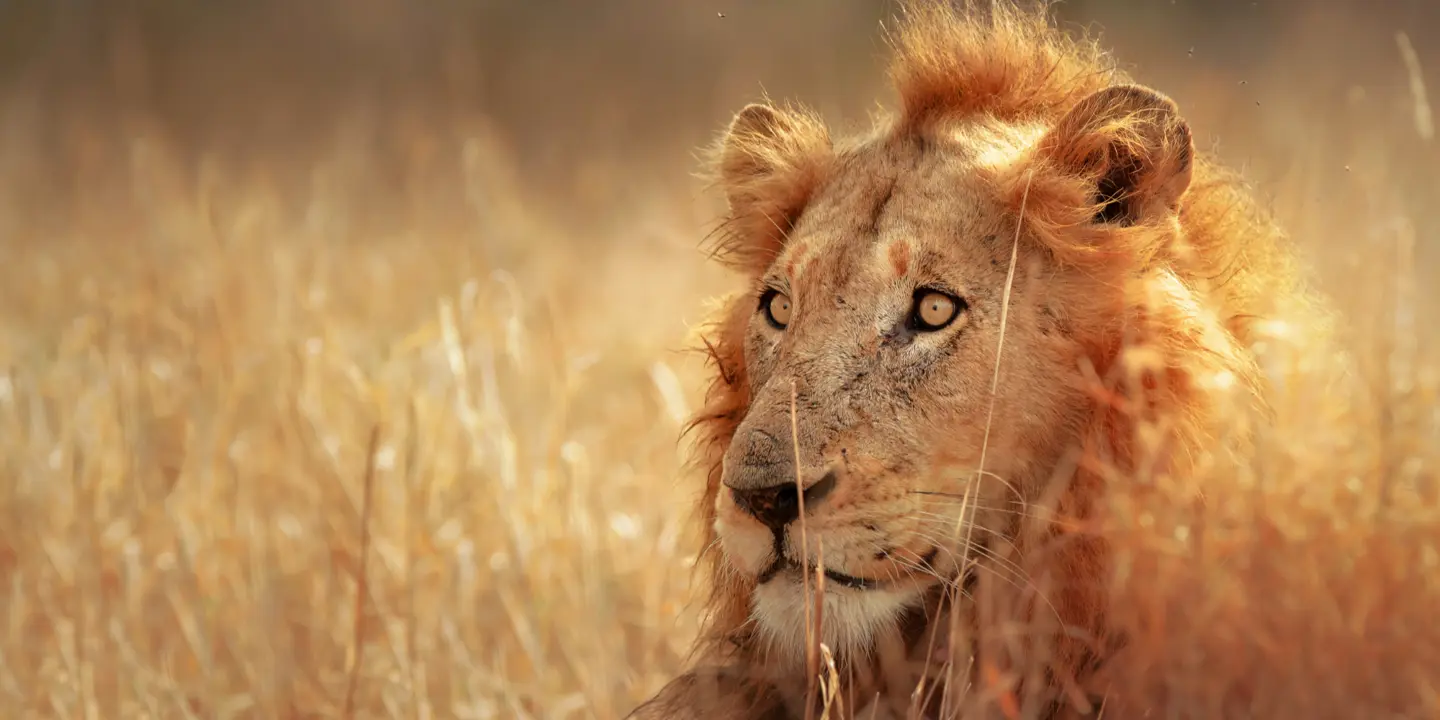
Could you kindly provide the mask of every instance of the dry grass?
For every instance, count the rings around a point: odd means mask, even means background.
[[[699,389],[699,362],[673,352],[719,281],[692,250],[704,229],[670,176],[642,184],[615,167],[593,171],[633,191],[607,218],[554,218],[510,176],[515,164],[479,118],[350,117],[326,149],[300,158],[209,156],[134,114],[74,117],[49,129],[14,103],[5,107],[0,167],[0,635],[0,713],[7,717],[337,717],[551,718],[618,718],[680,667],[692,629],[690,505],[699,481],[683,472],[679,428]],[[1432,298],[1437,240],[1435,144],[1401,122],[1378,133],[1354,124],[1286,149],[1292,166],[1263,178],[1353,320],[1361,381],[1332,391],[1290,382],[1278,425],[1254,457],[1203,478],[1209,502],[1201,508],[1179,487],[1123,492],[1116,616],[1136,633],[1116,694],[1167,706],[1166,717],[1433,717],[1440,712],[1440,414]],[[1420,37],[1380,64],[1403,91],[1373,90],[1377,117],[1429,117],[1410,102]],[[1196,76],[1188,102],[1202,108],[1214,79]],[[1307,117],[1278,103],[1268,118]],[[1272,142],[1257,124],[1248,142]]]
[[[162,189],[163,163],[137,173],[145,225],[110,249],[67,237],[58,245],[13,248],[4,274],[17,302],[9,306],[0,410],[4,473],[0,564],[7,579],[0,705],[40,716],[265,717],[338,714],[353,674],[360,713],[466,717],[559,716],[584,708],[620,710],[675,663],[686,629],[675,624],[687,577],[674,443],[687,400],[669,355],[633,346],[584,348],[563,327],[623,312],[622,300],[563,311],[515,278],[492,272],[462,243],[429,243],[420,238],[337,241],[324,200],[305,206],[313,226],[282,216],[255,186],[215,188],[227,204]],[[476,188],[492,206],[504,196]]]

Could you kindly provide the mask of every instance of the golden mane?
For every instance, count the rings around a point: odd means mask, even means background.
[[[1080,269],[1097,283],[1125,289],[1075,310],[1089,366],[1083,369],[1094,404],[1092,418],[1077,440],[1083,450],[1060,515],[1075,522],[1054,524],[1051,533],[1083,529],[1089,538],[1096,505],[1113,479],[1166,473],[1179,477],[1216,439],[1222,404],[1237,402],[1263,409],[1266,383],[1249,346],[1263,337],[1266,319],[1291,318],[1311,308],[1283,234],[1242,182],[1203,152],[1176,162],[1192,162],[1192,181],[1179,206],[1179,232],[1168,226],[1087,223],[1101,208],[1093,187],[1119,161],[1104,150],[1157,131],[1140,120],[1066,130],[1088,141],[1066,144],[1077,155],[1061,157],[1043,143],[1026,150],[1025,159],[987,179],[997,195],[1057,262]],[[1133,82],[1092,39],[1069,35],[1052,25],[1044,7],[1027,9],[1005,2],[908,2],[889,40],[893,50],[889,75],[899,95],[899,113],[876,130],[897,135],[922,135],[950,122],[981,117],[1004,123],[1054,126],[1085,97]],[[686,428],[699,440],[695,460],[707,477],[697,508],[704,536],[702,567],[709,570],[708,619],[695,650],[712,655],[743,653],[751,581],[727,571],[715,542],[715,505],[721,482],[721,459],[747,409],[749,388],[741,335],[752,306],[743,292],[727,300],[702,335],[712,374],[703,408]],[[717,260],[750,276],[772,261],[807,201],[826,176],[831,140],[820,118],[802,108],[790,108],[769,140],[754,139],[749,153],[715,153],[711,169],[728,178],[747,177],[726,158],[767,156],[778,171],[726,185],[734,210],[724,218],[714,240]],[[1080,541],[1048,560],[1090,580],[1056,589],[1069,620],[1094,626],[1103,612],[1102,545]],[[735,133],[730,145],[751,142],[744,133]]]

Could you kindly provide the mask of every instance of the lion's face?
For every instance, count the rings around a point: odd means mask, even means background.
[[[756,577],[755,612],[771,633],[788,634],[800,626],[802,555],[815,567],[823,553],[829,622],[838,628],[882,625],[942,578],[956,577],[967,541],[973,546],[1019,511],[1016,481],[1033,482],[1036,468],[1053,461],[1049,439],[1074,419],[1081,405],[1076,388],[1056,369],[1075,367],[1075,348],[1062,329],[1063,298],[1050,295],[1039,280],[1054,271],[1035,251],[1021,247],[1013,280],[998,385],[995,378],[1005,291],[1016,231],[994,199],[976,179],[977,148],[957,141],[950,147],[883,141],[844,154],[809,203],[783,250],[758,279],[744,337],[744,359],[751,386],[751,403],[725,455],[716,526],[723,549],[738,570]],[[864,639],[835,637],[841,648]],[[968,492],[969,512],[958,523]]]
[[[764,209],[789,213],[783,235],[752,269],[753,291],[734,308],[730,330],[742,345],[749,401],[725,452],[715,510],[717,539],[730,568],[753,581],[752,616],[773,650],[799,652],[804,635],[803,568],[823,564],[825,579],[824,639],[839,652],[862,654],[934,585],[956,579],[967,557],[986,553],[985,540],[1004,536],[1074,442],[1088,404],[1079,383],[1082,351],[1073,328],[1078,298],[1111,291],[1060,263],[1022,232],[993,181],[1052,130],[981,122],[925,136],[896,132],[826,155],[822,169],[810,168],[805,189]],[[724,159],[733,205],[743,210],[786,188],[763,183],[795,145],[793,121],[766,106],[750,106],[733,123],[730,137],[743,139]],[[783,140],[756,153],[767,136]],[[792,162],[791,176],[806,171]]]

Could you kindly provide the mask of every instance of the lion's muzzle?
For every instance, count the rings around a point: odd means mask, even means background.
[[[797,474],[793,445],[784,431],[743,427],[727,456],[723,472],[723,483],[730,492],[737,507],[773,531],[779,532],[799,518],[802,508],[807,512],[813,511],[835,488],[840,479],[837,469],[832,467],[804,468]]]

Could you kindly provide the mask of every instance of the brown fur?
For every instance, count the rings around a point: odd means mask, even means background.
[[[772,481],[756,468],[782,467],[807,488],[828,471],[840,481],[807,517],[809,540],[796,554],[824,554],[827,569],[895,580],[895,594],[923,604],[918,625],[863,605],[874,592],[842,590],[822,622],[877,618],[875,627],[834,632],[847,713],[882,693],[896,713],[910,706],[952,710],[968,677],[974,702],[1062,703],[1072,710],[1088,708],[1093,666],[1114,645],[1104,625],[1106,556],[1101,502],[1108,484],[1185,477],[1188,466],[1221,446],[1242,448],[1245,437],[1216,426],[1224,407],[1239,403],[1263,408],[1266,388],[1252,352],[1265,318],[1292,317],[1310,306],[1279,231],[1237,180],[1192,146],[1191,132],[1172,101],[1129,81],[1092,42],[1072,38],[1051,27],[1044,15],[1007,5],[910,4],[895,35],[891,72],[902,109],[867,136],[836,144],[818,117],[801,109],[751,105],[736,115],[714,158],[730,207],[715,254],[753,284],[728,300],[705,335],[715,375],[694,426],[707,479],[700,505],[710,588],[708,624],[695,649],[703,664],[751,679],[738,685],[786,695],[793,716],[811,677],[775,628],[780,594],[757,600],[757,575],[773,558],[765,530],[735,507],[728,490]],[[910,286],[937,281],[956,286],[969,308],[945,331],[917,334],[889,321],[904,314]],[[676,681],[633,717],[757,717],[753,703],[726,707],[697,697],[693,672]],[[945,546],[925,517],[959,513],[961,501],[940,505],[915,495],[965,497],[972,516],[957,547]],[[755,302],[765,288],[783,290],[794,302],[794,320],[782,331],[765,324]],[[981,553],[978,586],[957,606],[940,590],[962,577],[961,553]],[[975,469],[979,457],[1003,482],[945,477],[946,468]],[[795,382],[800,468],[790,458],[790,380]],[[941,688],[929,701],[910,697],[921,674]],[[914,572],[921,555],[931,545],[941,549],[929,574]],[[947,648],[954,667],[935,669],[933,647]],[[1032,629],[1020,637],[1002,630],[1017,620]],[[785,552],[803,538],[791,529]]]

